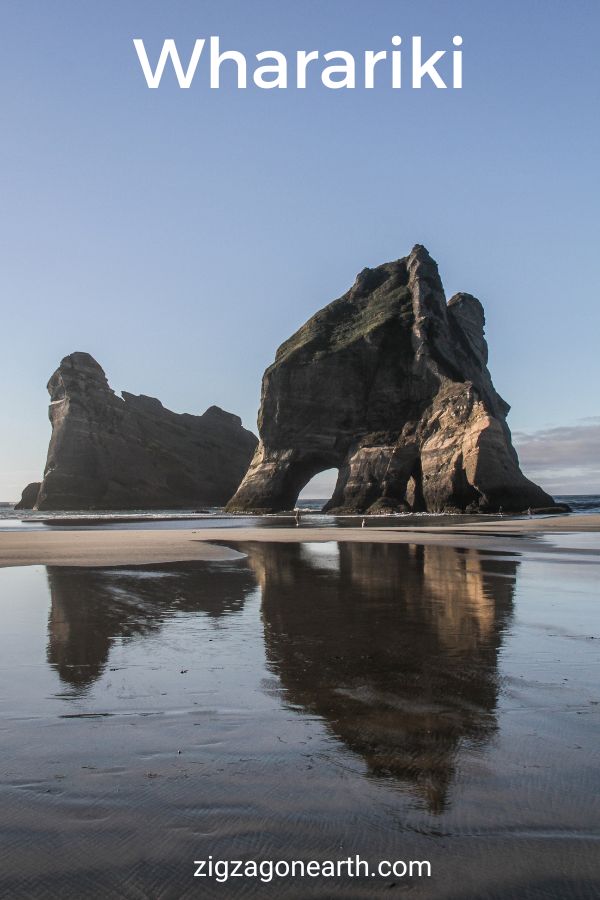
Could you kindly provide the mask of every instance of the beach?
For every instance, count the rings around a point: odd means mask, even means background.
[[[3,627],[0,633],[0,730],[2,734],[0,896],[14,898],[187,897],[373,897],[405,894],[426,900],[590,898],[600,885],[598,745],[600,609],[596,600],[600,561],[597,516],[572,516],[418,529],[319,527],[234,528],[1,532]],[[342,860],[358,856],[375,868],[381,860],[427,860],[432,876],[307,878],[194,879],[195,860]]]
[[[198,528],[171,530],[156,528],[149,530],[53,530],[26,533],[0,532],[0,566],[33,565],[102,566],[232,558],[226,548],[215,544],[255,542],[284,543],[310,542],[411,543],[485,549],[516,549],[528,540],[530,549],[550,549],[536,539],[544,535],[600,532],[600,515],[565,515],[535,518],[508,518],[500,520],[433,527],[406,528],[381,526],[361,528],[293,526],[262,528]]]

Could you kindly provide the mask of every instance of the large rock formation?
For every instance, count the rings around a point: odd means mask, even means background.
[[[110,388],[103,369],[89,354],[77,352],[64,358],[47,385],[51,399],[49,412],[52,430],[45,472],[34,506],[40,510],[134,509],[189,508],[199,505],[223,505],[239,485],[257,444],[256,436],[243,428],[238,417],[212,405],[202,416],[177,414],[165,408],[157,399],[123,392],[121,398]]]
[[[261,406],[258,419],[260,442],[249,470],[227,509],[272,511],[293,508],[300,491],[316,473],[336,466],[340,471],[333,496],[326,509],[339,511],[411,510],[415,511],[514,510],[553,505],[552,498],[522,475],[505,419],[510,406],[496,393],[487,366],[483,308],[477,298],[461,293],[446,301],[437,266],[423,246],[416,246],[408,257],[361,272],[350,291],[321,310],[281,346],[263,378]]]

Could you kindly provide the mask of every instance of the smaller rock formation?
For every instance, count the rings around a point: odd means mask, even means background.
[[[41,482],[32,482],[26,486],[22,492],[21,500],[14,507],[15,510],[32,510],[35,506],[41,485]]]
[[[64,358],[48,383],[51,401],[49,411],[52,431],[44,477],[34,499],[33,485],[29,485],[20,504],[27,502],[39,510],[79,510],[188,509],[203,505],[222,506],[235,491],[246,470],[257,443],[256,436],[243,428],[239,417],[212,405],[203,415],[177,414],[167,409],[155,398],[123,392],[121,398],[111,389],[101,366],[87,353],[77,352]]]

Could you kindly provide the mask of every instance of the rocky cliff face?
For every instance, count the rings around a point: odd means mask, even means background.
[[[437,266],[424,247],[416,246],[408,257],[361,272],[350,291],[320,311],[281,346],[263,378],[261,406],[258,419],[260,442],[247,475],[227,508],[231,510],[276,511],[293,507],[301,490],[315,474],[329,468],[339,468],[338,482],[327,509],[334,511],[410,510],[415,511],[514,510],[553,505],[552,498],[522,475],[505,419],[510,406],[496,393],[487,366],[483,308],[477,298],[461,293],[446,301]]]
[[[44,477],[33,506],[43,510],[188,508],[200,505],[222,505],[235,492],[257,445],[256,436],[243,428],[238,417],[213,406],[200,416],[173,413],[154,398],[123,393],[121,399],[110,387],[101,366],[88,353],[74,353],[64,358],[48,383],[52,432]]]

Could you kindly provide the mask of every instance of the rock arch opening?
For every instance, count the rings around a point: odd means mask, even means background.
[[[339,472],[338,468],[326,468],[313,475],[302,489],[299,494],[297,502],[299,506],[306,504],[314,505],[316,501],[320,501],[320,508],[327,504],[333,496],[337,481]]]

